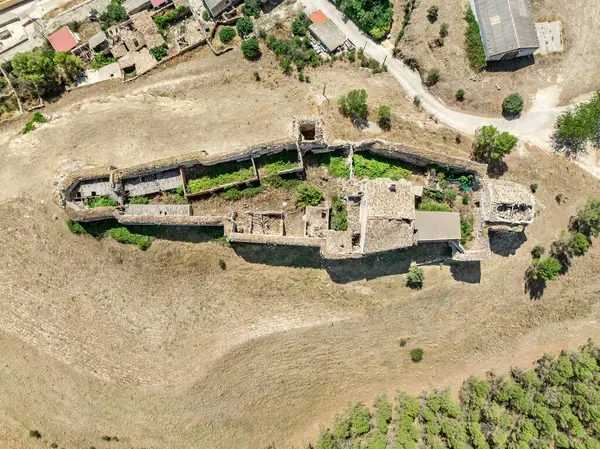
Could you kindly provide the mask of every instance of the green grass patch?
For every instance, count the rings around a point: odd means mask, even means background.
[[[38,112],[35,112],[31,120],[28,121],[22,131],[22,134],[26,134],[35,129],[35,124],[38,123],[46,123],[48,120],[44,115]]]
[[[87,202],[88,207],[92,208],[103,207],[112,207],[120,205],[117,201],[110,198],[106,195],[101,196],[94,197],[88,199]]]
[[[298,179],[292,178],[286,178],[279,176],[270,176],[264,179],[263,178],[263,183],[273,188],[283,188],[287,190],[293,190],[299,187],[301,183]]]
[[[118,227],[107,230],[107,234],[118,242],[124,244],[135,244],[142,250],[148,249],[152,241],[152,237],[146,235],[138,234],[131,233],[129,229],[125,227]]]
[[[261,193],[263,189],[259,186],[253,187],[246,187],[241,189],[237,186],[233,186],[235,187],[228,188],[218,194],[220,197],[227,200],[236,201],[243,199],[252,197],[257,195]]]
[[[332,200],[331,217],[331,229],[338,231],[345,231],[348,229],[347,216],[347,207],[343,200],[336,194],[333,194],[331,200]]]
[[[296,195],[296,206],[300,208],[308,206],[316,206],[322,202],[324,198],[323,192],[314,186],[304,184],[300,186]]]
[[[117,62],[117,60],[113,57],[107,56],[102,53],[103,52],[98,52],[96,53],[95,54],[94,59],[91,64],[92,69],[97,70],[109,64]]]
[[[85,229],[79,222],[72,220],[68,220],[67,223],[68,229],[74,234],[85,234],[87,233]]]
[[[467,21],[468,25],[465,35],[465,43],[467,54],[471,68],[476,72],[481,72],[486,67],[487,63],[479,26],[472,10],[470,7],[465,15],[465,20]]]
[[[284,152],[266,157],[264,166],[267,176],[272,176],[276,175],[280,172],[292,169],[299,168],[299,163],[297,153],[289,151]]]
[[[129,198],[128,202],[130,203],[128,204],[148,204],[150,203],[150,199],[144,196],[135,196],[130,198]]]
[[[333,176],[340,178],[348,179],[350,176],[350,167],[347,163],[345,157],[331,157],[329,161],[328,168],[329,173]]]
[[[181,5],[171,11],[164,14],[153,19],[154,23],[157,25],[159,33],[164,31],[170,26],[182,20],[191,15],[191,10],[187,6]]]
[[[254,178],[254,170],[250,162],[248,160],[245,167],[240,168],[240,164],[221,164],[206,168],[209,173],[197,179],[188,180],[187,188],[188,192],[193,193],[200,192],[212,188],[236,182],[242,182]]]
[[[354,175],[358,178],[389,178],[393,180],[407,179],[411,175],[411,171],[404,168],[396,161],[389,159],[372,155],[354,154]]]
[[[418,210],[422,211],[443,212],[450,212],[451,210],[450,206],[446,204],[436,202],[432,201],[425,200],[420,203]]]

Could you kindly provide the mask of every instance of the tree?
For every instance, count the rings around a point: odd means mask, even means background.
[[[348,116],[354,119],[366,119],[368,114],[368,108],[366,103],[367,95],[366,91],[363,89],[358,90],[352,90],[346,95],[342,95],[339,100],[339,110],[344,116]]]
[[[445,22],[441,24],[439,33],[440,37],[444,38],[448,36],[449,32],[448,34],[449,25]]]
[[[458,89],[455,95],[456,100],[462,102],[464,99],[465,95],[465,91],[462,89]]]
[[[239,18],[236,24],[236,28],[239,35],[243,38],[244,38],[253,32],[254,26],[253,22],[248,18],[246,17],[243,17]]]
[[[308,30],[310,23],[305,14],[301,13],[299,17],[292,22],[292,33],[296,36],[305,36]]]
[[[74,80],[83,67],[83,62],[80,58],[69,52],[55,52],[53,57],[53,61],[57,68],[61,76],[65,82],[70,82]]]
[[[358,27],[369,34],[376,39],[382,39],[390,32],[393,19],[393,11],[391,2],[387,0],[369,1],[371,0],[340,0],[339,5],[340,9],[357,24]]]
[[[165,46],[164,45],[160,45],[152,48],[149,50],[152,56],[158,61],[162,60],[167,54],[167,50]]]
[[[427,17],[430,22],[433,23],[438,20],[438,13],[439,7],[435,5],[432,5],[427,11]]]
[[[412,289],[420,289],[423,287],[424,277],[424,270],[416,265],[411,265],[408,272],[406,285]]]
[[[48,55],[38,51],[30,51],[32,52],[19,53],[14,56],[11,61],[13,72],[19,81],[24,84],[33,92],[39,95],[43,95],[48,91],[54,90],[59,86],[60,76],[55,65],[53,60]]]
[[[582,208],[572,220],[571,229],[588,237],[593,236],[598,236],[600,233],[600,200],[595,199],[587,202],[585,206]]]
[[[126,10],[124,6],[123,7],[124,0],[111,0],[108,4],[105,12],[100,16],[100,20],[104,23],[105,27],[107,28],[113,25],[124,21],[128,19],[128,15]]]
[[[417,363],[421,361],[423,357],[424,351],[422,348],[416,348],[410,351],[411,359],[413,362]]]
[[[432,68],[427,72],[426,83],[429,86],[435,85],[439,80],[440,78],[440,70],[437,68]]]
[[[391,127],[391,108],[388,106],[383,105],[379,107],[378,114],[378,123],[381,128],[385,130],[389,130]]]
[[[245,58],[250,60],[254,60],[259,58],[261,54],[260,49],[257,38],[251,38],[244,41],[241,46],[242,52]]]
[[[584,256],[588,249],[590,244],[588,238],[584,234],[580,233],[576,233],[572,235],[569,244],[569,246],[572,253],[577,256]]]
[[[585,149],[586,143],[591,142],[597,146],[600,145],[600,92],[598,92],[589,102],[583,103],[572,109],[565,112],[558,117],[556,125],[556,130],[553,136],[556,149],[560,150],[568,154],[576,153]]]
[[[523,98],[520,94],[516,93],[512,93],[505,98],[503,102],[503,114],[509,116],[515,116],[519,115],[522,111],[524,107],[524,102]]]
[[[252,17],[257,18],[259,17],[261,12],[259,0],[245,0],[244,3],[243,11],[245,15]]]
[[[535,280],[544,280],[542,281],[554,280],[562,270],[562,266],[558,259],[554,257],[547,257],[539,259],[535,259],[532,264],[530,275]]]
[[[219,38],[222,43],[226,44],[231,42],[234,38],[236,34],[235,29],[231,27],[224,27],[219,30]]]
[[[483,161],[489,162],[502,160],[505,155],[510,153],[517,143],[519,139],[506,132],[501,133],[493,126],[490,125],[477,128],[475,135],[475,140],[473,144],[473,153],[476,158]]]

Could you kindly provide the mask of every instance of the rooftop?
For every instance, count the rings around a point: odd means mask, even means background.
[[[338,48],[343,45],[346,40],[345,36],[331,20],[327,19],[325,22],[313,22],[309,28],[316,38],[326,47],[329,52],[333,52]]]
[[[379,218],[372,218],[367,221],[364,231],[364,235],[361,235],[361,247],[362,253],[374,253],[410,247],[415,244],[413,223],[403,220]]]
[[[483,197],[485,204],[484,214],[486,221],[499,223],[520,224],[527,224],[533,221],[534,214],[535,200],[533,196],[525,186],[508,181],[492,180],[488,180],[484,188]]]
[[[459,240],[461,238],[460,215],[458,212],[440,212],[416,211],[415,218],[415,224],[416,238],[418,242]]]
[[[71,31],[68,26],[63,26],[55,32],[48,36],[49,41],[55,51],[60,51],[67,52],[71,50],[77,46],[78,42],[75,36]]]
[[[474,0],[476,13],[480,28],[486,54],[488,58],[492,56],[524,48],[538,48],[539,44],[533,20],[533,13],[527,0]]]
[[[315,12],[308,16],[309,20],[313,23],[323,23],[327,21],[328,19],[326,15],[320,10],[315,11]]]
[[[102,31],[100,31],[89,39],[89,48],[94,49],[103,43],[107,40],[107,38],[106,34]]]
[[[415,217],[415,198],[412,183],[404,180],[394,181],[387,179],[371,179],[365,182],[367,213],[368,218],[379,218],[400,219],[413,220]]]

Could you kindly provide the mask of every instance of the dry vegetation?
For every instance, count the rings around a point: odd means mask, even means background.
[[[423,0],[418,2],[400,48],[405,58],[413,58],[417,60],[424,78],[428,69],[435,67],[440,70],[440,80],[432,89],[445,103],[453,107],[481,115],[485,114],[500,115],[503,98],[513,92],[520,92],[525,99],[526,109],[533,107],[550,107],[560,104],[567,104],[582,95],[600,88],[598,47],[593,45],[596,24],[600,15],[600,4],[583,0],[570,1],[550,0],[532,0],[535,21],[560,20],[563,25],[564,53],[535,57],[535,64],[523,67],[519,63],[476,74],[471,70],[465,53],[464,36],[467,25],[464,16],[468,7],[468,0],[441,1],[437,0]],[[449,25],[448,34],[441,47],[435,44],[442,22]],[[438,20],[432,24],[427,18],[427,10],[433,5],[439,6]],[[394,39],[400,29],[403,15],[401,9],[397,8],[394,32]],[[466,90],[465,99],[462,103],[454,98],[458,89]]]
[[[271,442],[297,445],[314,437],[316,428],[349,401],[370,400],[375,394],[401,387],[410,391],[462,382],[469,374],[535,360],[545,351],[582,343],[590,336],[598,338],[600,245],[594,245],[585,258],[576,259],[566,276],[548,286],[542,300],[533,303],[523,289],[523,277],[530,260],[529,252],[538,242],[547,246],[586,199],[600,191],[600,182],[560,157],[525,147],[506,158],[510,180],[538,184],[539,214],[519,248],[499,248],[514,255],[495,255],[491,263],[425,267],[425,289],[414,292],[404,286],[410,253],[356,262],[323,264],[316,254],[244,246],[228,247],[196,234],[203,244],[159,239],[145,252],[115,242],[70,234],[51,195],[53,182],[63,169],[87,165],[123,166],[200,149],[216,152],[281,137],[288,132],[293,116],[323,114],[328,140],[365,137],[337,112],[337,97],[353,88],[367,88],[371,109],[387,103],[395,112],[388,138],[467,156],[469,141],[455,144],[455,134],[425,119],[388,74],[374,76],[341,63],[311,71],[311,85],[284,76],[268,52],[258,63],[245,62],[237,50],[216,58],[202,50],[189,54],[178,68],[166,67],[125,86],[117,82],[72,92],[45,111],[54,119],[22,137],[22,123],[4,124],[0,138],[4,158],[0,170],[0,294],[4,301],[0,313],[0,446],[15,448],[48,447],[54,440],[62,447],[232,448],[261,448]],[[426,350],[427,358],[417,365],[409,361],[408,348],[399,346],[401,337]],[[119,436],[119,443],[101,441],[101,435]],[[28,430],[39,429],[42,439],[29,439]],[[251,72],[259,70],[263,81],[255,82]],[[554,200],[559,192],[565,200],[561,205]],[[328,102],[320,95],[325,83]]]

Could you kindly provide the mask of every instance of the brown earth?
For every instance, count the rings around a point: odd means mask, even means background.
[[[600,245],[595,245],[586,257],[576,259],[566,276],[549,284],[541,301],[532,301],[524,290],[523,276],[534,244],[548,244],[587,198],[600,192],[600,182],[560,157],[522,146],[509,157],[507,179],[538,184],[539,215],[509,255],[495,254],[492,261],[479,264],[427,266],[424,290],[415,293],[404,286],[410,252],[360,261],[323,264],[316,254],[274,248],[156,240],[147,252],[111,241],[70,234],[52,198],[53,183],[65,168],[105,164],[123,166],[190,151],[218,152],[285,136],[295,115],[320,114],[325,118],[327,139],[366,137],[336,112],[336,97],[354,87],[367,87],[371,107],[389,103],[395,112],[393,130],[384,137],[467,156],[468,139],[457,145],[453,133],[427,120],[404,95],[393,78],[385,74],[375,76],[342,63],[310,71],[311,84],[284,77],[268,52],[258,63],[245,63],[237,50],[217,58],[200,49],[175,68],[166,67],[128,84],[110,83],[72,92],[46,110],[54,119],[26,136],[18,134],[24,121],[4,124],[0,137],[3,160],[0,170],[0,296],[4,299],[0,314],[0,447],[47,447],[53,441],[66,448],[193,448],[261,448],[274,441],[278,447],[305,442],[348,401],[369,400],[377,393],[401,388],[414,391],[434,385],[457,384],[470,373],[529,363],[546,350],[582,344],[588,336],[598,338]],[[417,366],[409,361],[408,351],[417,344],[425,349],[425,360]],[[38,429],[44,437],[39,442],[27,438],[28,429]],[[101,435],[118,435],[120,442],[101,442]],[[497,251],[511,251],[505,238]],[[410,338],[407,348],[400,348],[399,338]],[[253,80],[252,71],[260,71],[263,82]],[[227,270],[219,269],[218,258],[226,260]],[[559,192],[566,198],[564,204],[554,201]],[[324,84],[329,102],[321,96]]]
[[[532,0],[535,21],[562,21],[565,51],[561,54],[552,54],[535,57],[535,64],[525,65],[524,61],[510,63],[476,74],[470,69],[464,45],[464,35],[467,25],[464,16],[468,7],[468,0],[439,1],[435,0],[420,0],[413,13],[411,23],[407,29],[400,47],[404,57],[417,59],[424,78],[428,70],[434,67],[440,69],[441,79],[431,90],[450,107],[481,115],[500,115],[502,102],[507,95],[513,92],[520,92],[526,100],[526,109],[568,104],[585,94],[600,89],[600,79],[598,75],[600,56],[600,47],[593,45],[597,22],[600,18],[600,3],[583,0],[566,1],[558,0]],[[442,23],[449,24],[449,33],[441,47],[432,44],[437,37]],[[431,5],[439,5],[439,19],[432,25],[427,18],[427,11]],[[403,15],[401,8],[396,8],[396,17],[393,36],[397,36],[401,26]],[[467,92],[463,102],[457,102],[454,96],[458,89],[463,89]]]

